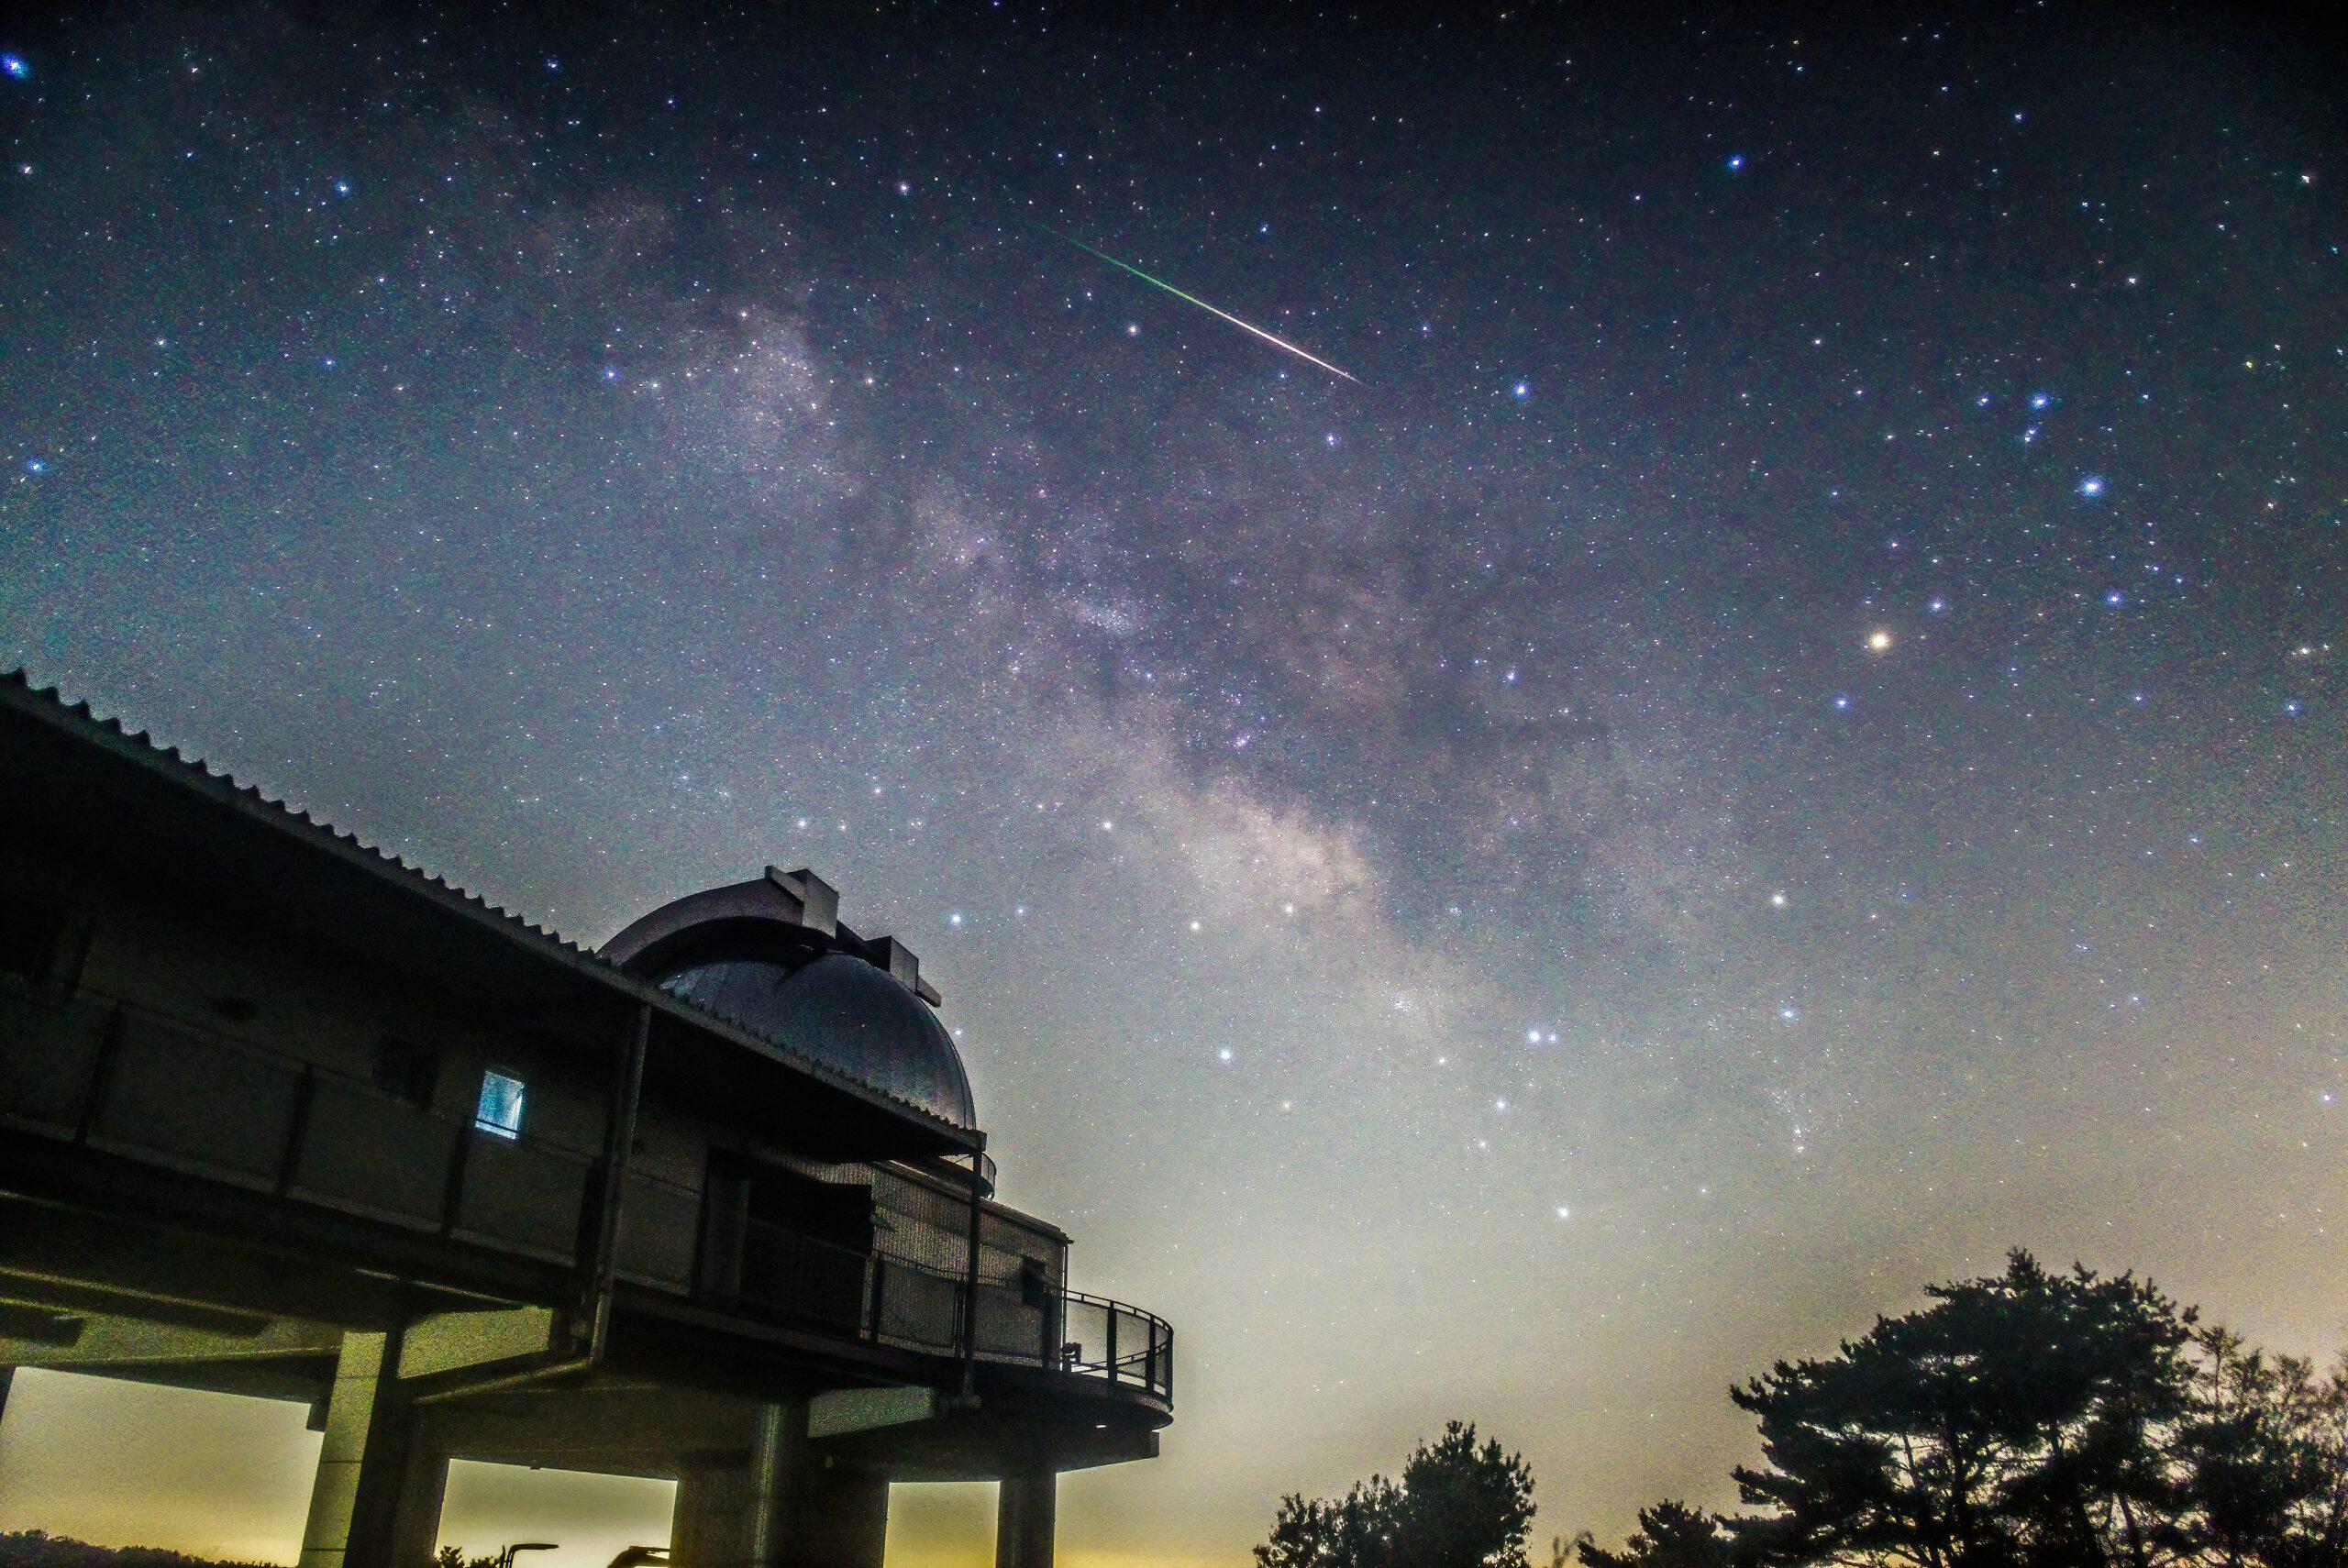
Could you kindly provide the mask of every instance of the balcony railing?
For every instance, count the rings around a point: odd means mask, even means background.
[[[171,1169],[567,1265],[577,1263],[581,1223],[598,1157],[530,1135],[510,1136],[479,1130],[471,1120],[417,1107],[361,1079],[281,1054],[216,1029],[132,1004],[85,999],[56,1006],[0,988],[0,1124],[57,1137]]]
[[[54,1138],[251,1190],[568,1266],[579,1265],[583,1217],[597,1187],[598,1157],[525,1132],[513,1136],[480,1129],[471,1119],[420,1108],[366,1081],[152,1009],[95,997],[51,1003],[0,983],[0,1128]],[[857,1251],[759,1220],[744,1219],[739,1278],[727,1304],[748,1315],[784,1320],[875,1343],[947,1356],[963,1353],[969,1292],[962,1274],[879,1250]],[[1030,1276],[978,1281],[974,1356],[1047,1367],[1172,1397],[1172,1329],[1154,1315]],[[621,1279],[678,1297],[700,1294],[703,1198],[698,1190],[631,1169],[624,1179],[614,1264]]]
[[[878,1251],[859,1252],[770,1223],[752,1220],[745,1224],[739,1302],[758,1311],[877,1342],[947,1355],[961,1353],[966,1286],[960,1275]],[[1139,1388],[1171,1400],[1174,1331],[1161,1319],[1131,1306],[1056,1286],[1039,1278],[980,1278],[978,1287],[976,1355],[980,1360],[1027,1364]]]

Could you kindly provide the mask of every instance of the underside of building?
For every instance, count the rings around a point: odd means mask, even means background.
[[[1172,1330],[1149,1313],[1069,1289],[1066,1233],[1000,1203],[961,1059],[912,952],[840,922],[837,893],[810,871],[778,871],[676,899],[589,953],[10,676],[0,679],[0,1368],[39,1367],[306,1402],[323,1437],[301,1568],[418,1568],[431,1556],[451,1457],[678,1480],[671,1560],[686,1568],[868,1568],[880,1563],[892,1481],[1000,1480],[998,1562],[1036,1568],[1051,1562],[1057,1474],[1152,1455],[1172,1409]]]

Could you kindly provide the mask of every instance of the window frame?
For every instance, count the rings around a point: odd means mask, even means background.
[[[511,1142],[520,1141],[526,1114],[528,1081],[512,1069],[493,1064],[484,1067],[475,1102],[473,1116],[473,1130]],[[491,1093],[493,1084],[511,1085],[510,1122],[493,1118]]]

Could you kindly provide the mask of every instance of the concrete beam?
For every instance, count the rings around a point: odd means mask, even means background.
[[[551,1309],[531,1305],[486,1310],[430,1313],[415,1320],[403,1331],[396,1371],[402,1379],[418,1378],[449,1371],[486,1365],[547,1353],[553,1347],[556,1315]]]
[[[815,1440],[926,1420],[936,1415],[939,1400],[936,1390],[924,1385],[827,1390],[812,1396],[808,1407],[808,1436]]]
[[[752,1400],[650,1382],[610,1378],[578,1384],[547,1385],[434,1404],[422,1412],[433,1446],[453,1457],[616,1474],[675,1478],[693,1464],[738,1463],[755,1444],[759,1405]]]
[[[0,1335],[0,1364],[88,1373],[122,1372],[181,1363],[219,1363],[271,1359],[335,1357],[344,1337],[333,1328],[285,1319],[261,1322],[254,1331],[230,1333],[126,1318],[59,1313],[57,1330],[26,1337]]]

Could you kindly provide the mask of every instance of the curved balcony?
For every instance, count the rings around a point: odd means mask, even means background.
[[[944,1357],[963,1355],[968,1283],[960,1274],[880,1250],[861,1252],[764,1221],[746,1224],[737,1307],[753,1314],[824,1329],[864,1342]],[[1069,1289],[1032,1275],[979,1279],[974,1358],[985,1362],[1023,1364],[1132,1388],[1170,1405],[1173,1389],[1173,1329],[1162,1318],[1127,1304]],[[624,1209],[622,1269],[628,1273]]]
[[[1173,1388],[1173,1329],[1164,1320],[1137,1307],[1065,1289],[1058,1293],[1065,1340],[1060,1349],[1059,1371],[1137,1386],[1170,1403]]]

